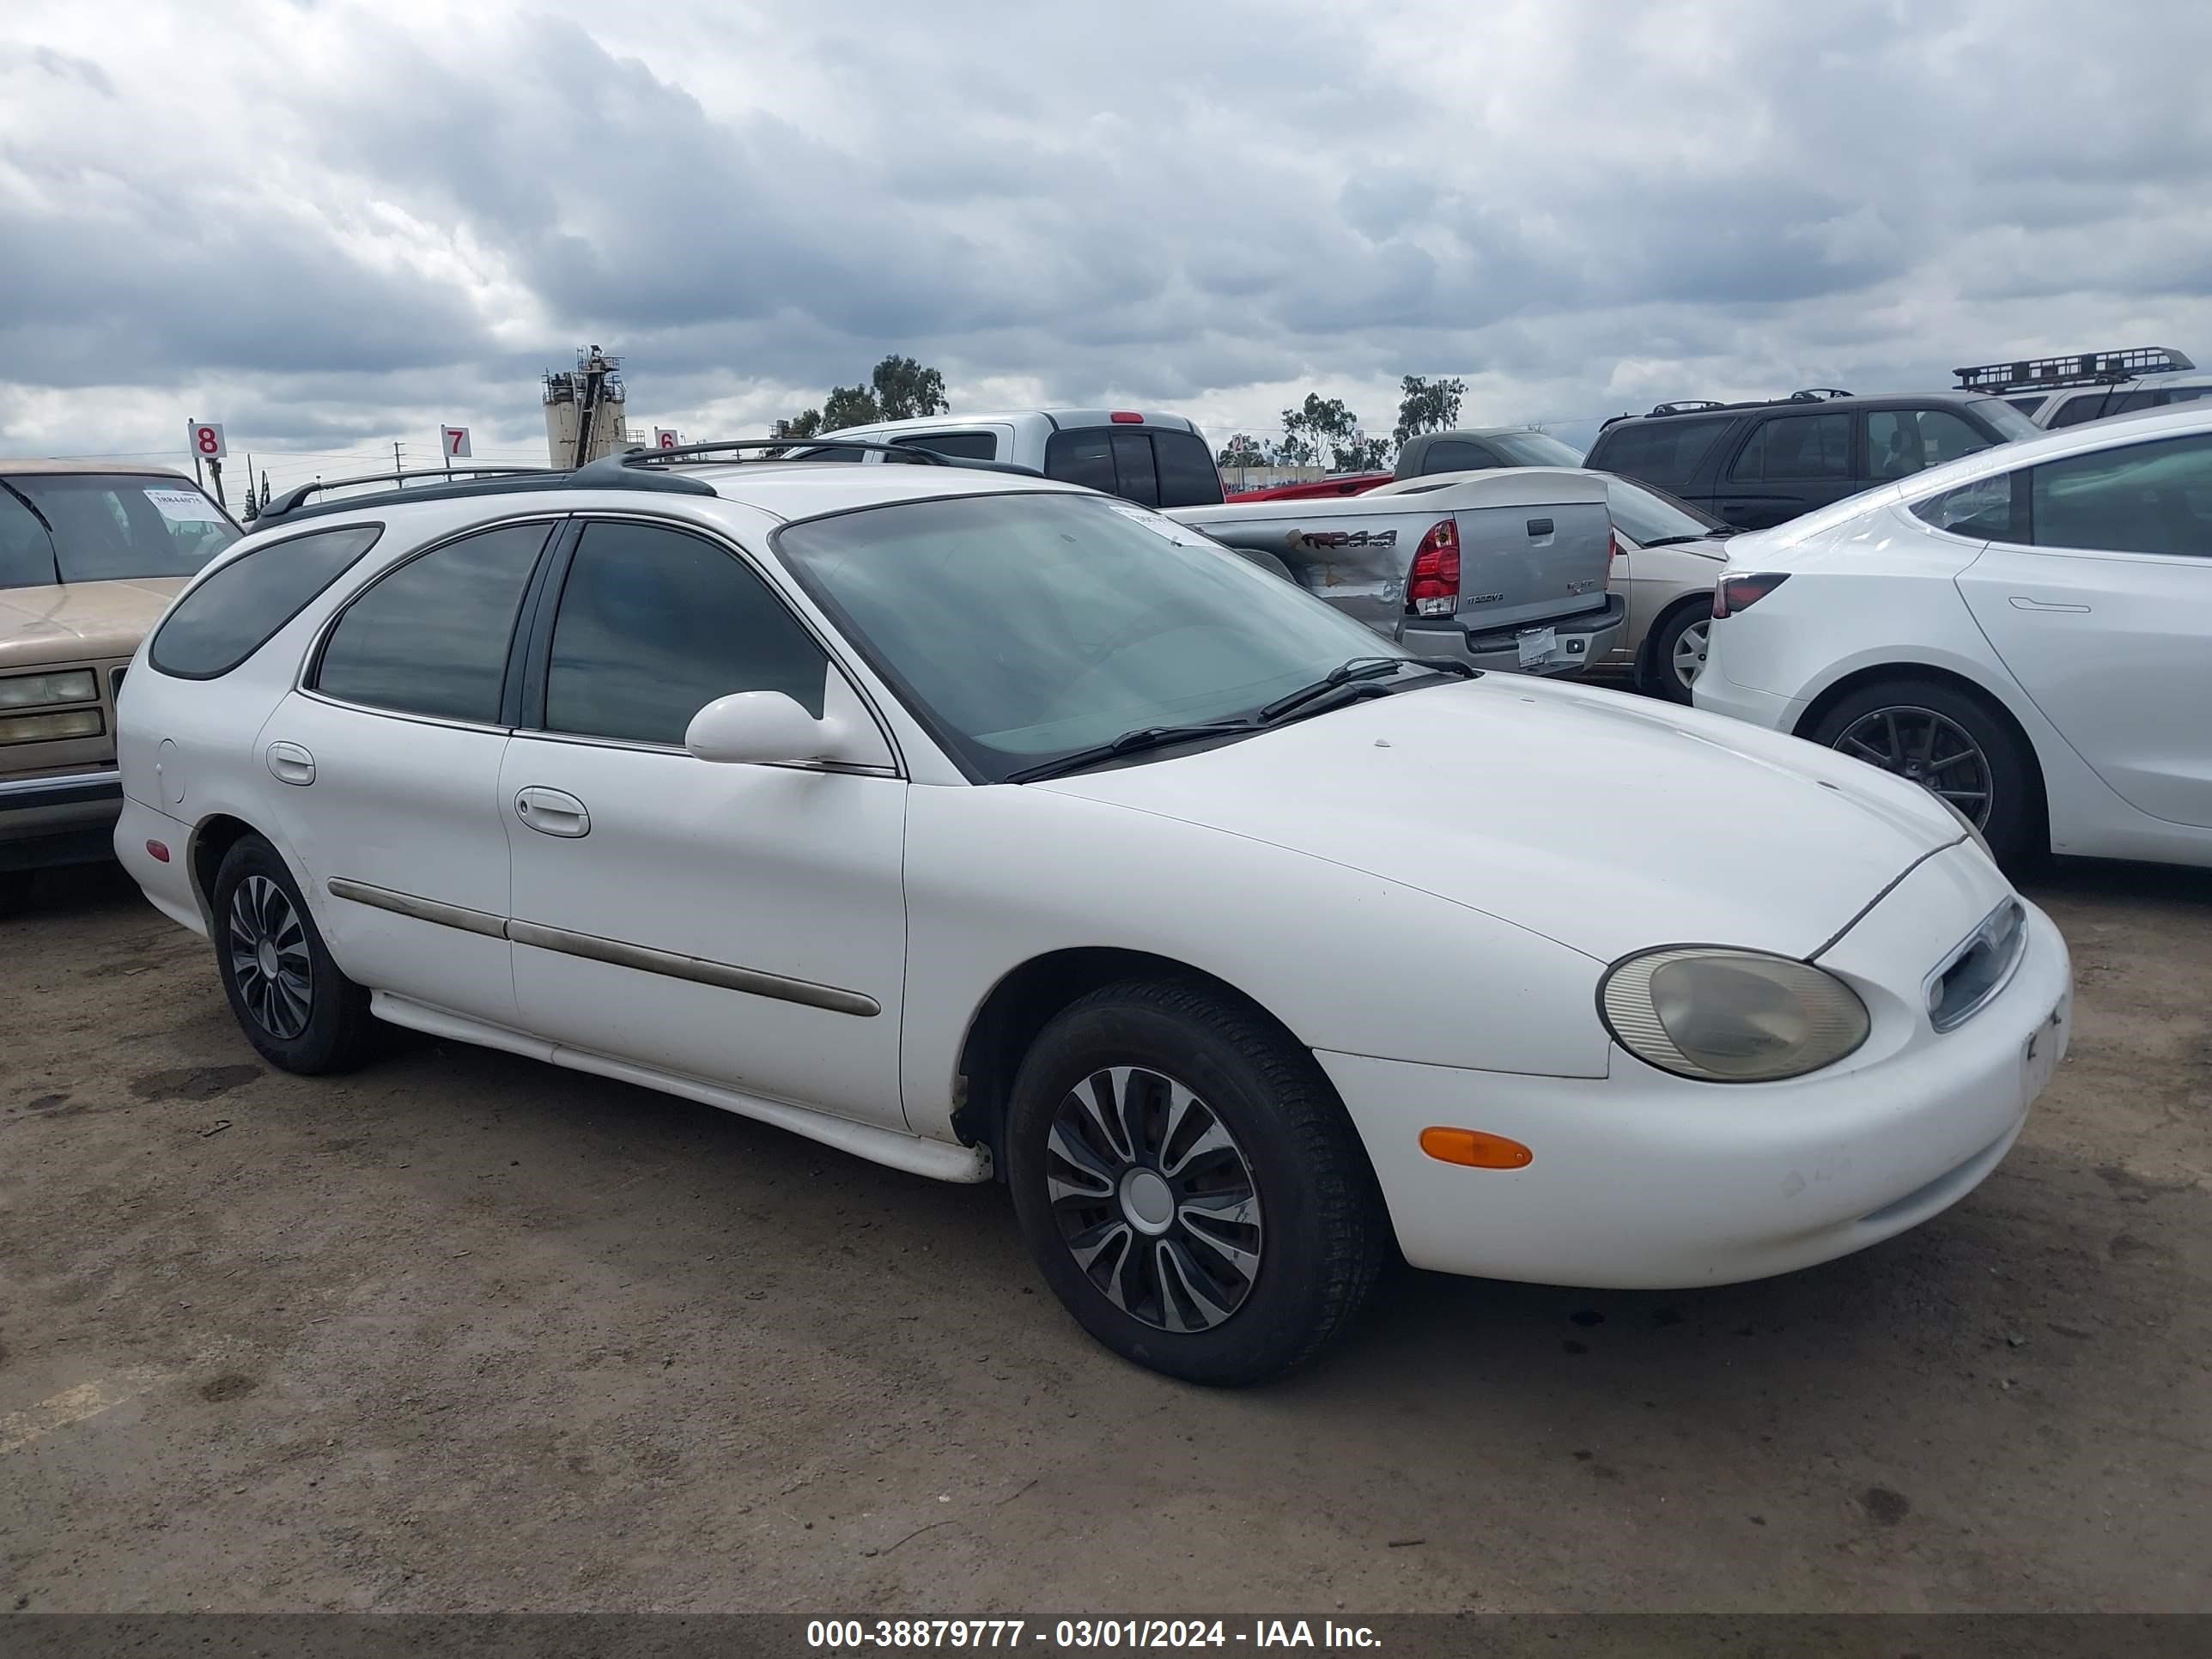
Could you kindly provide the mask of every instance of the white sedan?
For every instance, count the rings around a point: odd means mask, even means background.
[[[1239,1384],[1281,1373],[1349,1323],[1395,1246],[1417,1267],[1516,1279],[1620,1286],[1702,1285],[1801,1268],[1889,1237],[1955,1203],[2002,1158],[2066,1044],[2071,978],[2060,934],[2012,890],[1962,821],[1924,792],[1803,744],[1592,689],[1447,672],[1154,513],[1083,489],[957,465],[698,464],[681,452],[547,477],[431,487],[277,509],[190,587],[140,653],[122,696],[120,855],[157,908],[214,942],[216,969],[246,1038],[276,1066],[319,1073],[360,1062],[382,1020],[687,1097],[922,1176],[1006,1182],[1042,1273],[1080,1323],[1117,1353],[1186,1379]]]
[[[2123,416],[1984,451],[1730,544],[1696,707],[1826,744],[1923,786],[1972,818],[2002,859],[2014,861],[2042,852],[2212,865],[2212,411],[2200,405],[2176,412]]]

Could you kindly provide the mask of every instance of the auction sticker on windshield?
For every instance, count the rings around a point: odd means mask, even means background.
[[[1110,509],[1180,545],[1202,547],[1214,545],[1210,538],[1171,519],[1135,504],[1119,500],[1109,500],[1105,503]]]
[[[149,487],[143,492],[165,519],[172,521],[191,523],[210,523],[217,521],[219,514],[205,497],[192,490]]]

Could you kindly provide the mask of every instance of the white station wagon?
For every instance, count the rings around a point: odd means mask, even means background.
[[[2013,890],[1963,821],[1923,789],[1811,745],[1684,709],[1413,659],[1292,586],[1146,508],[1057,482],[960,465],[703,462],[686,450],[549,474],[285,504],[193,582],[138,654],[121,701],[122,857],[157,908],[209,939],[245,1035],[276,1066],[314,1073],[359,1062],[379,1019],[686,1096],[929,1177],[1006,1183],[1042,1273],[1078,1320],[1119,1354],[1186,1379],[1238,1384],[1281,1373],[1347,1324],[1394,1248],[1417,1267],[1508,1279],[1608,1286],[1689,1286],[1778,1273],[1853,1251],[1925,1220],[1971,1191],[2006,1153],[2067,1042],[2070,975],[2061,936]]]

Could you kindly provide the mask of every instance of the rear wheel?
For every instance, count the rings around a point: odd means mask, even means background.
[[[1711,617],[1710,601],[1703,600],[1678,605],[1662,617],[1646,648],[1641,672],[1642,688],[1648,695],[1687,705],[1692,702],[1692,686],[1705,665]]]
[[[1040,1269],[1068,1310],[1104,1346],[1142,1365],[1196,1382],[1235,1386],[1270,1379],[1300,1364],[1352,1322],[1389,1253],[1388,1224],[1363,1147],[1313,1057],[1234,998],[1201,985],[1133,981],[1106,988],[1077,1001],[1048,1024],[1024,1059],[1015,1083],[1006,1145],[1016,1209]]]
[[[219,974],[235,1018],[257,1051],[282,1069],[306,1075],[351,1070],[369,1055],[377,1030],[367,990],[345,976],[331,957],[293,877],[271,844],[256,835],[236,842],[222,860],[211,896]]]
[[[1859,687],[1832,707],[1807,734],[1811,739],[1918,784],[1953,805],[1978,829],[2000,861],[2013,867],[2033,856],[2041,829],[2038,775],[2032,756],[2008,724],[1979,697],[1940,681],[1901,677]]]

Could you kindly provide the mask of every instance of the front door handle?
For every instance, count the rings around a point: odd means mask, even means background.
[[[315,764],[311,751],[301,745],[287,741],[276,741],[270,744],[265,754],[266,765],[271,775],[283,782],[300,787],[310,786],[315,780]]]
[[[2092,611],[2090,606],[2083,605],[2041,601],[2027,596],[2009,596],[2008,602],[2012,607],[2024,611],[2075,614],[2088,614]]]
[[[565,838],[580,838],[589,834],[591,825],[587,810],[580,800],[563,791],[541,787],[529,787],[520,790],[515,799],[516,815],[526,826],[543,834]]]

